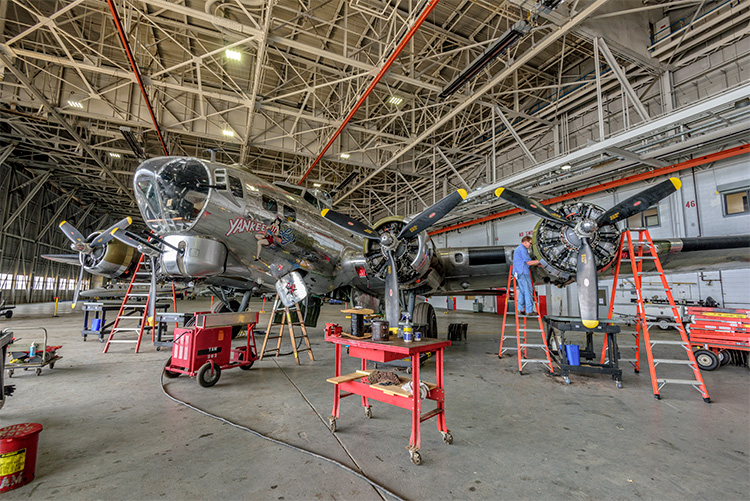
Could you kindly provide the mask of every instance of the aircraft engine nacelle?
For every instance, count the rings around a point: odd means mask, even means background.
[[[433,243],[426,232],[421,232],[416,238],[408,239],[401,239],[394,251],[394,256],[396,260],[399,284],[403,287],[408,289],[422,286],[425,279],[431,276],[431,263],[435,254]],[[387,260],[380,241],[370,240],[365,240],[363,252],[370,269],[379,278],[385,280],[387,272]],[[387,232],[397,236],[406,223],[402,217],[395,216],[382,219],[374,224],[372,228],[380,234]]]
[[[535,255],[548,275],[552,283],[561,286],[569,283],[575,280],[577,269],[577,261],[578,249],[582,243],[571,227],[548,219],[541,219],[537,224],[534,230],[533,246]],[[598,272],[602,271],[611,265],[616,255],[619,244],[620,232],[614,225],[603,225],[596,230],[595,234],[589,241],[594,254]],[[560,207],[557,211],[570,221],[578,222],[584,219],[596,220],[598,216],[605,212],[604,208],[588,203],[581,202]]]
[[[223,243],[210,238],[195,236],[171,235],[164,237],[165,241],[181,251],[178,251],[166,246],[162,254],[162,265],[165,273],[172,277],[195,278],[204,278],[220,274],[225,271],[227,258],[227,250]]]
[[[92,274],[104,276],[110,278],[116,278],[128,275],[135,265],[139,256],[136,250],[132,247],[114,239],[101,246],[93,248],[90,254],[79,253],[79,260],[86,271]],[[89,242],[98,237],[100,233],[97,232],[89,237]]]

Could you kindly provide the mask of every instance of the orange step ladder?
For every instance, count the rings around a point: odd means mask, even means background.
[[[628,260],[633,274],[636,293],[636,306],[637,304],[635,343],[635,371],[640,372],[640,339],[643,338],[646,350],[654,397],[660,399],[660,389],[667,384],[678,384],[689,385],[698,390],[705,402],[710,404],[710,399],[691,347],[689,339],[656,250],[648,230],[644,228],[633,228],[622,231],[618,252],[619,258],[616,263],[608,316],[612,320],[616,290],[622,262]],[[673,325],[679,332],[681,340],[652,340],[649,332],[642,291],[643,263],[647,261],[653,262],[662,284],[675,321]],[[682,379],[672,378],[659,378],[656,373],[657,365],[688,365],[692,371],[693,378]],[[686,359],[654,358],[653,350],[656,346],[681,346],[686,353]],[[607,339],[605,334],[605,344],[602,350],[602,362],[606,356]],[[634,242],[633,233],[638,232],[638,238]]]
[[[535,311],[537,312],[538,329],[534,328],[529,328],[527,324],[528,317],[524,316],[522,324],[519,320],[519,314],[517,298],[517,282],[513,273],[513,268],[511,264],[509,271],[509,276],[506,290],[505,309],[503,316],[500,345],[499,347],[498,358],[502,358],[503,353],[510,350],[516,350],[518,354],[518,366],[519,374],[523,375],[523,368],[530,363],[537,363],[546,364],[549,368],[549,373],[554,375],[554,370],[547,342],[547,338],[539,309],[538,297],[534,285],[532,276],[532,293]],[[505,348],[503,346],[505,339],[515,337],[511,335],[506,336],[506,320],[508,312],[508,305],[511,293],[513,294],[514,311],[515,311],[516,348],[509,347]],[[546,359],[538,358],[527,358],[529,348],[540,349],[544,351]],[[539,333],[542,339],[542,343],[528,343],[528,333]],[[523,341],[520,335],[523,333]]]

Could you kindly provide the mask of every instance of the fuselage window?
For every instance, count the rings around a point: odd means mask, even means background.
[[[294,208],[284,205],[284,216],[287,222],[292,222],[296,221],[296,212]]]
[[[319,201],[312,194],[308,192],[306,192],[304,196],[304,199],[315,207],[320,210],[321,209]]]
[[[241,200],[243,197],[243,189],[241,181],[233,176],[229,176],[229,187],[232,194],[237,198]]]
[[[730,193],[726,193],[723,195],[724,209],[724,215],[726,216],[746,213],[750,212],[749,196],[750,190],[741,191]]]
[[[262,203],[263,209],[272,212],[276,213],[278,209],[277,202],[273,199],[263,194],[262,199]]]

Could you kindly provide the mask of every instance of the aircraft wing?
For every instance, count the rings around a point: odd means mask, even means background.
[[[53,261],[76,266],[80,266],[79,254],[43,254],[41,257],[45,258]]]

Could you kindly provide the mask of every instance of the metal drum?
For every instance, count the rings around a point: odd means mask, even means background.
[[[389,323],[384,320],[377,320],[372,322],[371,326],[372,330],[372,341],[389,341]]]

